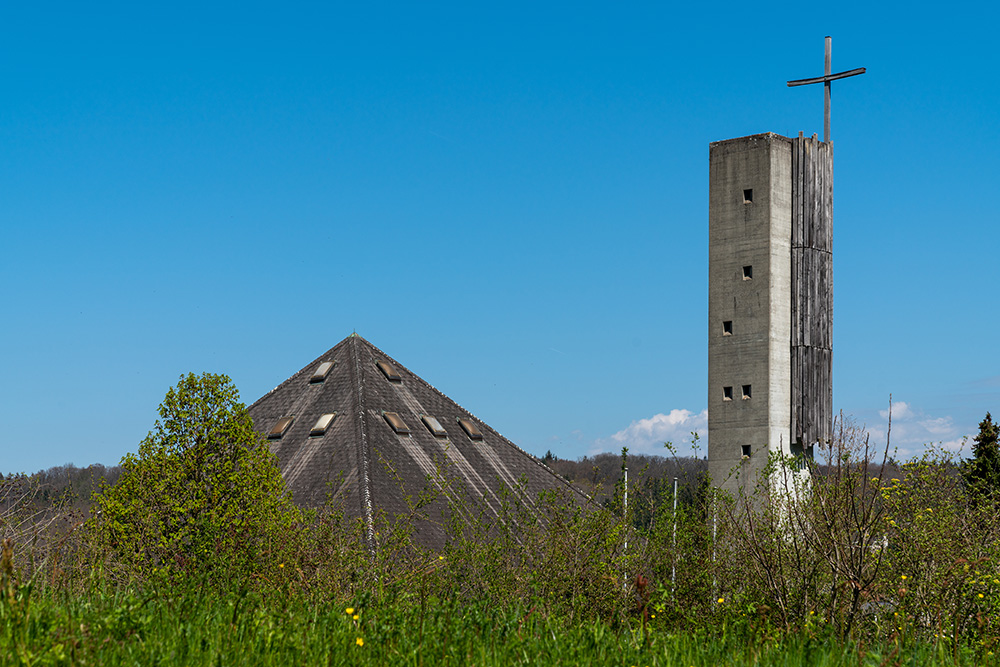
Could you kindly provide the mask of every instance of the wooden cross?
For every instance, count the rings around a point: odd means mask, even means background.
[[[825,90],[824,119],[824,142],[830,142],[830,119],[831,97],[831,81],[866,73],[866,68],[859,68],[834,74],[831,74],[831,44],[832,40],[830,36],[825,36],[825,58],[824,77],[787,81],[788,87],[799,86],[823,82]]]

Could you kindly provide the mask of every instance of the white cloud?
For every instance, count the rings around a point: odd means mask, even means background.
[[[690,455],[691,431],[699,434],[699,456],[707,455],[707,410],[696,413],[686,409],[673,410],[633,421],[626,427],[610,436],[593,441],[587,454],[591,455],[602,452],[619,452],[624,446],[634,453],[669,455],[662,445],[667,441],[672,442],[679,455]],[[970,454],[971,441],[966,445],[964,437],[977,431],[970,425],[957,424],[951,415],[940,416],[928,414],[911,403],[896,400],[892,405],[891,455],[902,461],[922,455],[928,445],[966,456]],[[889,410],[868,413],[875,418],[866,425],[873,446],[884,445],[888,423]]]
[[[939,446],[944,449],[954,453],[959,453],[959,452],[965,456],[970,456],[972,452],[969,444],[969,440],[966,436],[961,438],[940,442]]]
[[[949,416],[943,417],[926,419],[918,422],[920,426],[930,433],[937,435],[948,435],[954,430],[953,419]]]
[[[893,420],[905,420],[913,414],[908,403],[901,401],[897,401],[891,405],[892,413]],[[890,413],[888,409],[880,410],[879,413],[883,420],[887,420]]]
[[[892,420],[890,438],[890,446],[895,451],[894,456],[899,460],[905,460],[921,456],[927,449],[927,445],[968,456],[970,450],[965,441],[965,436],[974,431],[968,426],[956,425],[952,416],[948,415],[940,416],[930,415],[906,402],[901,401],[892,403]],[[873,443],[885,442],[888,426],[889,410],[878,410],[881,421],[875,425],[869,425],[868,431]]]
[[[648,453],[666,455],[670,454],[663,447],[664,442],[672,442],[680,454],[688,453],[688,444],[692,440],[691,432],[696,432],[700,435],[701,455],[705,453],[707,426],[707,409],[696,414],[686,409],[673,409],[668,414],[660,413],[650,417],[634,421],[625,428],[607,438],[599,439],[593,443],[590,454],[609,451],[616,452],[627,446],[632,453]]]

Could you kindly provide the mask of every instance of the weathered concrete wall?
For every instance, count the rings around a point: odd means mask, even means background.
[[[709,325],[708,440],[709,470],[715,484],[731,492],[758,481],[771,451],[790,453],[791,371],[791,274],[792,140],[770,133],[713,143],[710,147],[709,260]],[[750,387],[750,397],[745,396],[744,387]],[[725,330],[725,322],[731,322],[731,331]],[[725,387],[732,387],[728,398]]]
[[[710,147],[709,353],[708,440],[709,469],[715,484],[732,493],[756,483],[776,484],[761,475],[770,453],[792,454],[832,437],[832,327],[833,305],[832,264],[833,146],[813,138],[788,138],[768,133],[713,143]],[[744,386],[752,390],[746,398]]]

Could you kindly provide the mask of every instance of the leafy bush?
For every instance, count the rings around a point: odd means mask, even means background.
[[[775,480],[789,479],[783,472],[803,462],[775,458],[761,483],[771,489],[772,501],[761,503],[759,494],[716,498],[720,536],[713,546],[713,569],[721,601],[734,602],[742,617],[756,614],[784,632],[809,632],[818,627],[829,627],[841,638],[892,640],[916,638],[942,645],[954,654],[962,645],[986,654],[997,646],[1000,629],[1000,530],[995,521],[998,505],[977,487],[963,482],[962,467],[951,453],[930,447],[923,456],[896,467],[888,457],[888,441],[884,449],[872,446],[864,429],[841,422],[829,454],[829,465],[811,465],[811,485],[799,492],[772,494]]]
[[[746,646],[750,658],[793,637],[805,657],[830,646],[880,648],[879,663],[917,654],[962,664],[988,660],[1000,637],[1000,532],[995,501],[970,489],[955,458],[934,449],[898,467],[863,429],[841,421],[824,465],[809,464],[810,486],[779,488],[783,480],[803,479],[799,460],[774,459],[760,490],[771,498],[749,493],[731,499],[713,492],[704,476],[687,480],[675,506],[672,487],[633,476],[626,508],[622,481],[607,493],[598,487],[593,503],[553,492],[529,499],[522,489],[491,501],[499,513],[483,511],[481,498],[465,498],[449,481],[445,463],[425,493],[444,494],[453,505],[446,548],[441,554],[421,548],[415,538],[429,495],[411,499],[409,513],[396,517],[375,515],[370,526],[336,505],[300,514],[291,505],[269,453],[254,432],[228,378],[187,376],[167,394],[157,424],[135,456],[126,457],[119,483],[102,489],[87,530],[96,547],[90,555],[95,574],[79,595],[118,597],[124,602],[93,616],[93,627],[126,647],[138,635],[171,627],[173,616],[147,624],[142,601],[176,598],[183,608],[212,582],[209,593],[220,596],[219,636],[227,636],[237,617],[251,619],[260,646],[307,642],[324,656],[377,649],[393,659],[423,651],[419,632],[476,643],[500,625],[517,637],[534,623],[582,639],[570,652],[603,651],[607,641],[623,642],[637,659],[672,637],[694,637],[692,645]],[[344,647],[333,649],[282,624],[283,612],[341,609],[327,621]],[[47,624],[10,594],[31,592],[32,580],[11,589],[9,574],[0,622],[31,648],[30,629]],[[59,593],[59,579],[52,576],[31,598]],[[454,661],[480,662],[461,650]],[[191,646],[188,636],[166,640]],[[58,632],[75,634],[78,622]],[[300,622],[317,622],[311,611]]]
[[[121,476],[113,486],[104,486],[94,495],[95,505],[88,527],[100,557],[106,556],[110,574],[122,579],[145,579],[158,572],[168,576],[201,573],[254,577],[254,564],[277,557],[299,517],[271,453],[253,428],[252,422],[228,376],[207,374],[182,376],[176,386],[169,389],[159,408],[160,419],[140,445],[138,455],[128,454],[121,462]]]

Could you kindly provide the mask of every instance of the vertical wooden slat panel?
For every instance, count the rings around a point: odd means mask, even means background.
[[[792,438],[808,444],[830,439],[832,423],[832,148],[829,144],[801,136],[793,140],[792,265],[792,337],[790,350],[792,367]]]

